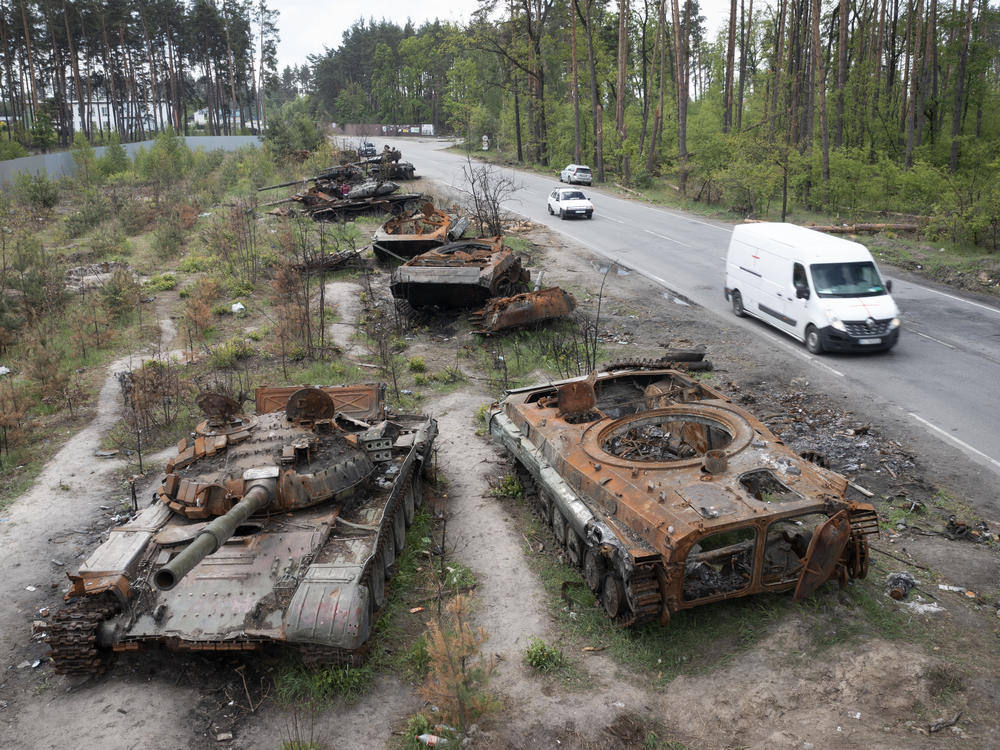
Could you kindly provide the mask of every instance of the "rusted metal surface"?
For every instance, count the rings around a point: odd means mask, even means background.
[[[88,672],[100,669],[107,653],[156,645],[192,650],[244,649],[275,641],[308,648],[311,655],[349,662],[364,655],[374,612],[383,606],[385,575],[405,539],[403,534],[421,497],[421,470],[429,456],[437,425],[429,418],[386,415],[383,384],[343,387],[262,388],[257,391],[258,415],[243,414],[236,402],[210,393],[197,399],[207,415],[191,439],[182,440],[151,505],[110,535],[71,576],[70,605],[51,620],[48,639],[58,671]]]
[[[417,212],[403,215],[390,219],[373,234],[372,247],[379,262],[388,262],[408,259],[458,238],[468,225],[468,220],[454,217],[445,212],[435,208],[430,201],[422,203]]]
[[[824,582],[865,576],[867,569],[867,535],[879,533],[872,505],[846,500],[847,480],[838,474],[810,463],[790,450],[755,417],[683,370],[652,366],[591,373],[589,377],[515,390],[491,410],[490,433],[515,457],[530,497],[609,615],[623,626],[650,621],[668,622],[670,613],[730,598],[796,589],[796,598],[807,595]]]
[[[525,326],[552,319],[564,317],[572,312],[576,306],[576,299],[570,294],[557,286],[536,291],[526,292],[509,297],[496,298],[489,300],[484,308],[470,315],[470,319],[480,333],[496,332],[507,329]]]
[[[484,304],[489,298],[509,296],[526,288],[531,275],[522,267],[520,258],[503,246],[503,237],[496,237],[456,241],[422,253],[395,269],[390,280],[390,287],[394,297],[418,308],[435,306],[450,308],[472,307]]]

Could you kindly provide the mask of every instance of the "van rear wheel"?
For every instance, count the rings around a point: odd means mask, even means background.
[[[743,306],[741,295],[738,291],[733,291],[731,294],[731,302],[734,315],[738,317],[745,317],[745,310]]]
[[[817,355],[822,354],[824,350],[819,332],[813,325],[809,325],[806,330],[805,343],[807,350],[811,353]]]

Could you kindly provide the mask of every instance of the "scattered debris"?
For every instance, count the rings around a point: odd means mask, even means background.
[[[432,202],[428,201],[422,204],[417,212],[409,213],[390,219],[377,229],[372,238],[372,247],[378,261],[388,263],[393,259],[403,261],[460,238],[468,226],[469,220],[464,217],[458,218],[435,208]]]
[[[957,724],[962,715],[963,711],[959,711],[950,719],[940,719],[924,728],[919,728],[919,730],[922,734],[929,735],[940,731],[943,729],[951,727]]]
[[[889,596],[897,601],[902,600],[906,597],[911,589],[916,586],[917,582],[912,575],[906,572],[892,573],[888,576],[886,585]]]

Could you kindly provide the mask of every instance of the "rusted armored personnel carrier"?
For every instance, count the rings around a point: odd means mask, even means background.
[[[502,237],[461,240],[446,244],[418,255],[395,269],[389,282],[393,296],[417,308],[434,306],[455,308],[481,306],[490,298],[510,296],[527,289],[530,273],[522,267],[520,258],[504,246]]]
[[[377,259],[381,262],[388,262],[392,259],[403,261],[459,238],[468,226],[469,222],[467,218],[456,218],[434,207],[430,201],[424,203],[417,212],[390,219],[377,229],[372,238],[372,246]]]
[[[611,619],[624,626],[657,620],[665,626],[674,612],[734,597],[793,589],[796,601],[826,581],[865,577],[868,565],[867,535],[879,533],[873,506],[846,500],[847,479],[797,456],[754,417],[677,366],[658,363],[511,391],[490,413],[490,434],[512,454],[540,513]]]
[[[566,316],[576,308],[576,301],[572,294],[558,287],[550,287],[507,297],[490,299],[483,309],[474,312],[468,317],[475,327],[474,332],[482,334],[495,333],[504,330],[532,325],[541,322]]]
[[[426,417],[387,416],[383,384],[321,388],[262,388],[257,391],[257,415],[244,415],[234,401],[211,393],[197,399],[206,416],[192,439],[182,440],[151,505],[120,527],[70,577],[69,603],[48,622],[48,640],[57,672],[69,673],[99,672],[109,654],[158,644],[181,650],[242,650],[276,642],[298,648],[307,659],[331,663],[352,663],[363,659],[376,612],[384,605],[386,582],[403,547],[406,529],[422,499],[421,475],[429,460],[437,423]]]

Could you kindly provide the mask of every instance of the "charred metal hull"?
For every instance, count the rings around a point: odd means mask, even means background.
[[[283,409],[248,417],[240,414],[201,423],[194,442],[183,441],[153,504],[110,535],[70,578],[69,605],[50,622],[48,637],[57,671],[81,673],[99,670],[110,653],[156,646],[185,650],[241,650],[274,643],[294,646],[313,659],[348,664],[363,660],[375,615],[385,602],[385,584],[405,540],[405,531],[423,497],[421,475],[436,435],[436,423],[427,417],[393,417],[386,422],[381,385],[324,389],[330,404],[315,388],[299,389],[283,399],[282,389],[258,389],[258,405],[282,404]]]
[[[656,620],[666,625],[672,612],[743,595],[794,589],[798,599],[831,578],[863,577],[867,570],[867,534],[878,532],[873,506],[845,500],[846,478],[807,462],[782,444],[761,422],[717,392],[678,369],[632,368],[513,391],[490,412],[490,434],[514,456],[535,506],[610,617],[623,626]]]
[[[530,325],[552,319],[564,317],[572,312],[576,306],[575,297],[559,287],[551,287],[541,290],[523,293],[510,297],[490,299],[482,310],[477,311],[470,316],[470,320],[478,328],[477,332],[488,333]]]
[[[390,286],[393,296],[415,307],[437,307],[456,308],[482,306],[491,297],[505,297],[525,288],[530,278],[529,272],[522,268],[520,259],[502,246],[502,237],[484,239],[453,242],[419,255],[395,269],[390,280]]]
[[[412,258],[434,248],[439,247],[461,236],[468,225],[468,218],[457,219],[437,209],[430,203],[425,203],[417,213],[392,218],[380,227],[373,235],[372,244],[377,260],[384,263]]]

